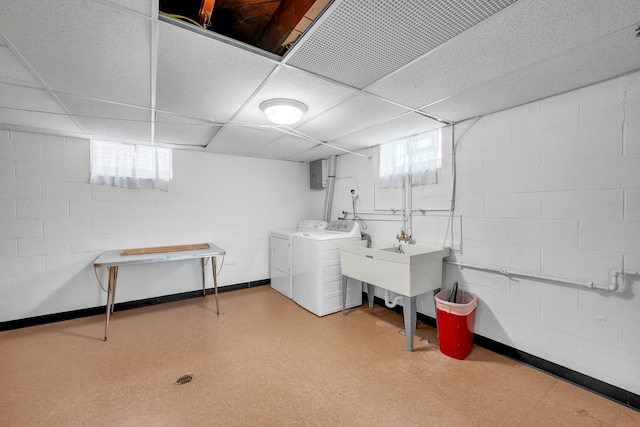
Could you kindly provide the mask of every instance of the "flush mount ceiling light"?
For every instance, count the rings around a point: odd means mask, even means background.
[[[293,124],[299,121],[307,110],[307,106],[301,102],[289,99],[271,99],[261,103],[260,107],[271,122],[282,125],[288,125]]]

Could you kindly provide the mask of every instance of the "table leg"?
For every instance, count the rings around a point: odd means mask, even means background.
[[[203,297],[206,296],[205,283],[205,258],[201,258],[202,274],[202,283]]]
[[[213,256],[211,258],[212,269],[214,288],[214,292],[216,304],[216,314],[219,314],[218,297],[217,275],[216,258],[217,257]]]
[[[403,296],[403,310],[405,331],[406,335],[406,339],[407,347],[408,351],[412,352],[414,348],[414,337],[416,329],[417,316],[417,312],[416,297]]]
[[[118,266],[109,267],[108,293],[106,308],[106,313],[105,332],[104,341],[107,341],[110,316],[113,311],[115,294],[115,289],[117,280]]]
[[[117,288],[118,269],[118,265],[111,268],[115,268],[114,277],[112,290],[111,307],[111,312],[113,315],[115,304],[115,299]]]

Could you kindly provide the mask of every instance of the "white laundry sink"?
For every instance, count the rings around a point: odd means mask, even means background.
[[[396,244],[392,242],[378,241],[373,240],[371,248],[367,248],[365,242],[361,245],[357,243],[339,244],[341,260],[342,275],[380,287],[401,295],[411,297],[441,288],[442,276],[442,260],[450,254],[450,249],[424,246],[411,244]]]

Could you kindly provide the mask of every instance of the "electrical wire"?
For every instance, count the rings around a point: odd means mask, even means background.
[[[355,221],[359,222],[362,229],[362,230],[366,230],[368,226],[363,218],[359,217],[356,212],[356,197],[353,197],[352,200],[353,210],[354,218],[353,216],[353,221]]]
[[[159,12],[160,14],[173,18],[178,19],[185,20],[201,28],[205,29],[206,27],[194,20],[188,17],[181,15],[167,13],[160,11]]]
[[[98,283],[101,289],[106,293],[108,293],[108,290],[104,288],[104,287],[98,275],[97,271],[97,267],[94,266],[94,272],[96,276]]]
[[[461,134],[456,141],[455,136],[455,125],[451,125],[452,133],[451,139],[452,145],[452,185],[451,200],[447,224],[442,245],[444,248],[449,232],[450,227],[451,229],[451,240],[453,244],[453,228],[451,224],[455,208],[456,189],[457,181],[456,154],[458,145],[466,133],[480,120],[481,116],[477,116],[472,122]]]
[[[222,271],[222,267],[223,269],[226,254],[223,254],[222,257],[222,262],[221,262],[219,270],[216,272],[216,276],[217,278]],[[209,258],[206,258],[204,264],[207,265],[209,261]]]

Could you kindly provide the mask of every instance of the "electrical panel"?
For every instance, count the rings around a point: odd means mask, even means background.
[[[327,163],[326,159],[318,159],[318,160],[310,162],[310,189],[323,189],[326,187],[328,171],[327,170]]]

